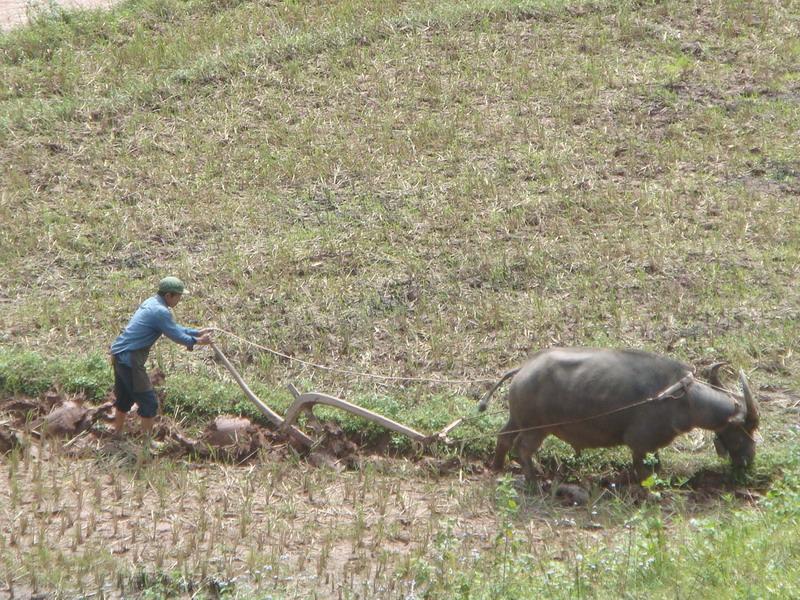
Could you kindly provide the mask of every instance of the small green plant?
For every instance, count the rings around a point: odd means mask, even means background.
[[[496,504],[500,519],[499,528],[495,538],[495,544],[501,548],[501,596],[504,597],[507,592],[509,572],[512,560],[521,543],[515,528],[515,519],[519,512],[520,508],[518,492],[514,486],[514,481],[512,475],[504,475],[498,483],[496,490]]]

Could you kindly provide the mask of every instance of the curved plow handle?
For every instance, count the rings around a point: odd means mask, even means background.
[[[298,429],[289,424],[285,424],[283,419],[255,395],[237,371],[218,347],[212,342],[210,345],[219,359],[231,374],[234,379],[241,388],[248,399],[255,404],[264,415],[283,433],[289,434],[292,438],[306,447],[311,447],[314,441]]]

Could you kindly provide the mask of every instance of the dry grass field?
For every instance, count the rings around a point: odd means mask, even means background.
[[[800,475],[798,448],[800,203],[800,164],[797,158],[800,6],[794,0],[610,1],[525,0],[407,1],[130,0],[103,12],[48,11],[0,35],[0,435],[24,432],[26,423],[10,405],[56,397],[101,403],[113,385],[104,352],[138,304],[166,273],[181,276],[193,292],[175,310],[179,323],[218,326],[217,340],[261,398],[282,414],[292,401],[286,383],[339,396],[428,433],[461,416],[470,420],[451,435],[457,443],[421,454],[405,439],[328,408],[315,412],[358,448],[347,464],[318,464],[273,440],[245,462],[207,459],[165,448],[149,452],[135,435],[113,440],[101,420],[81,436],[43,442],[30,435],[0,461],[0,597],[328,598],[791,598],[800,584],[797,537]],[[762,405],[761,441],[753,470],[738,473],[716,457],[708,433],[683,436],[662,453],[663,470],[643,490],[605,485],[630,459],[622,448],[575,455],[566,445],[548,439],[539,456],[548,478],[541,491],[525,487],[515,466],[498,476],[485,470],[504,408],[476,419],[475,402],[495,378],[539,349],[559,345],[631,347],[666,354],[703,368],[720,359],[747,373]],[[194,436],[217,414],[241,414],[266,425],[207,349],[190,353],[161,340],[150,358],[167,375],[162,394],[165,420]],[[264,350],[336,369],[464,383],[394,382],[315,368]],[[589,502],[567,507],[556,492],[562,484],[579,485]]]

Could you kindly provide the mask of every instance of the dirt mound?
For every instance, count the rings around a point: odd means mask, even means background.
[[[22,436],[17,432],[12,429],[5,423],[0,423],[0,455],[5,454],[13,449],[21,446],[23,442]]]
[[[772,477],[757,473],[749,475],[745,484],[741,475],[729,470],[723,471],[705,468],[698,471],[686,482],[685,487],[691,490],[691,497],[698,502],[708,499],[716,498],[723,494],[731,494],[735,497],[747,501],[755,501],[768,491],[772,483]]]
[[[173,423],[165,419],[158,431],[158,438],[163,441],[174,442],[169,450],[172,454],[187,452],[204,459],[217,459],[240,463],[255,458],[261,451],[272,451],[283,443],[277,435],[244,417],[230,416],[219,416],[209,423],[197,439],[189,437]]]
[[[22,397],[14,397],[0,402],[0,414],[7,414],[12,416],[18,424],[31,421],[36,418],[48,413],[57,404],[61,403],[63,399],[59,393],[51,391],[45,394],[39,399],[33,399]]]

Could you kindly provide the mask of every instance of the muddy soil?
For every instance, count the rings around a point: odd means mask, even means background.
[[[363,462],[390,453],[380,439],[369,445],[348,438],[337,423],[319,421],[311,413],[305,426],[316,443],[310,451],[288,437],[241,416],[219,415],[193,436],[168,417],[161,415],[154,429],[154,450],[166,458],[190,457],[194,460],[219,461],[236,464],[255,464],[266,455],[276,458],[303,459],[314,467],[328,467],[340,472],[345,469],[359,469]],[[128,439],[143,443],[135,407],[128,416],[125,432],[121,438],[112,433],[113,393],[100,404],[91,404],[82,394],[68,395],[50,390],[39,398],[16,397],[0,400],[0,455],[17,448],[33,446],[47,440],[62,446],[60,452],[74,457],[92,458],[111,440]],[[541,492],[550,493],[564,505],[586,505],[589,501],[589,488],[617,488],[631,484],[628,470],[600,472],[579,484],[567,481],[570,477],[559,460],[540,459],[543,478],[538,487]],[[694,491],[698,497],[715,497],[722,493],[734,492],[737,496],[748,497],[768,489],[770,481],[749,482],[756,489],[745,490],[724,464],[717,469],[702,469],[685,480],[679,487]],[[428,455],[393,456],[414,462],[431,475],[444,476],[465,471],[471,474],[489,472],[484,462],[464,457],[444,455],[435,448]],[[795,396],[776,394],[766,398],[774,403],[779,399],[797,403]],[[520,476],[520,468],[512,460],[505,470]],[[689,434],[681,440],[690,447],[700,442]],[[157,383],[163,382],[163,375],[156,370]]]
[[[437,550],[432,540],[453,537],[469,556],[492,549],[500,525],[496,507],[497,476],[485,469],[482,463],[455,456],[387,457],[347,439],[333,423],[316,423],[313,436],[322,442],[315,451],[302,456],[274,432],[240,417],[219,417],[193,438],[162,416],[156,435],[162,441],[155,450],[146,449],[132,415],[129,433],[119,438],[110,434],[108,403],[93,405],[80,397],[51,393],[38,399],[16,398],[0,401],[0,480],[13,483],[0,488],[0,527],[21,557],[33,557],[42,544],[63,557],[62,566],[86,556],[97,556],[93,581],[100,581],[104,597],[129,597],[138,593],[142,580],[136,565],[147,565],[152,572],[185,572],[195,591],[213,581],[246,589],[281,590],[294,597],[340,598],[355,590],[382,590],[392,597],[411,597],[415,582],[399,575],[411,566],[411,557],[429,557]],[[544,463],[545,480],[537,490],[526,485],[517,467],[508,467],[522,502],[516,525],[542,556],[564,561],[576,545],[613,543],[625,523],[619,508],[649,502],[678,507],[683,516],[716,511],[723,495],[732,495],[743,504],[753,503],[771,482],[745,488],[725,469],[702,469],[683,486],[651,493],[637,487],[604,488],[599,478],[571,484],[560,466]],[[11,573],[16,598],[30,595],[53,586],[22,571]],[[46,425],[55,421],[59,430],[50,433]],[[97,591],[88,583],[83,592]]]
[[[208,423],[199,435],[192,437],[170,418],[161,416],[154,430],[155,447],[160,453],[173,458],[190,455],[196,458],[237,463],[256,461],[261,453],[285,455],[293,452],[305,457],[315,466],[326,466],[339,470],[355,464],[358,446],[346,438],[341,428],[332,423],[314,422],[316,444],[310,452],[283,436],[243,417],[221,415]],[[0,402],[0,454],[16,448],[33,445],[45,439],[63,443],[62,451],[76,457],[90,457],[104,446],[108,438],[122,437],[113,435],[110,424],[113,416],[113,397],[98,405],[91,404],[81,395],[66,395],[52,391],[37,399],[16,397]],[[140,438],[138,415],[135,408],[128,416],[125,429],[133,437]]]

